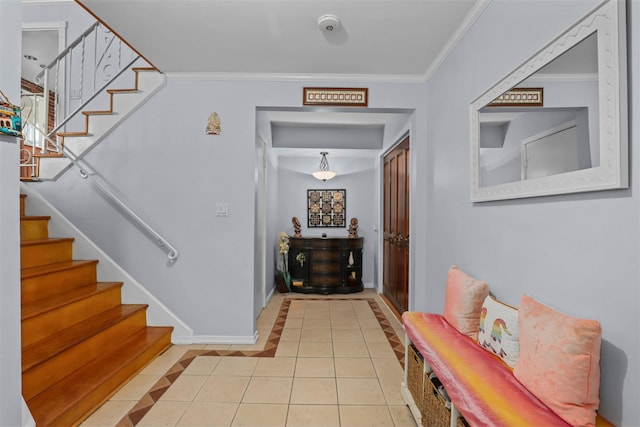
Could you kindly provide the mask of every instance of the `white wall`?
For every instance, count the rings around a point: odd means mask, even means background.
[[[180,251],[180,258],[173,264],[167,264],[165,253],[159,249],[72,170],[55,183],[37,183],[39,191],[140,283],[194,330],[195,338],[207,342],[251,341],[254,335],[254,173],[256,107],[300,107],[302,88],[323,82],[260,82],[183,80],[169,76],[167,85],[86,157],[88,164],[107,179],[138,214],[153,226]],[[424,85],[416,84],[399,85],[364,82],[344,82],[349,87],[366,86],[375,97],[371,107],[418,109],[417,114],[424,115]],[[218,136],[205,135],[206,119],[215,110],[222,121],[222,134]],[[229,217],[215,217],[215,202],[228,202]],[[352,209],[349,201],[348,215],[367,216],[358,212],[357,202]],[[363,231],[370,230],[373,225],[367,219],[361,226]],[[270,166],[267,179],[273,185],[273,171]],[[281,192],[270,187],[269,196]],[[275,242],[273,229],[266,233]],[[356,191],[353,200],[365,195]]]
[[[428,200],[424,287],[416,287],[415,310],[442,311],[446,273],[451,264],[456,264],[471,275],[487,280],[493,293],[508,304],[517,305],[522,294],[526,293],[568,314],[599,320],[603,325],[601,413],[617,425],[640,426],[638,403],[640,399],[639,304],[640,300],[639,249],[639,196],[636,188],[637,180],[632,166],[631,189],[581,194],[473,204],[469,203],[469,143],[468,110],[470,102],[501,79],[588,11],[596,1],[523,1],[513,2],[497,1],[491,3],[457,47],[427,85],[428,152],[421,159],[430,172],[423,196]],[[638,53],[640,3],[630,1],[629,49],[632,63],[629,74],[634,79],[630,88],[630,151],[631,165],[638,163],[640,151],[632,149],[640,143],[638,115]]]
[[[0,426],[22,426],[21,367],[20,307],[19,195],[18,166],[19,150],[17,138],[0,135],[0,207],[0,374]],[[0,45],[0,56],[3,60],[0,69],[0,89],[14,104],[19,104],[20,94],[20,62],[16,59],[20,57],[21,47],[20,41],[22,5],[21,0],[0,0],[0,16],[4,17],[0,29],[0,40],[5,40]]]

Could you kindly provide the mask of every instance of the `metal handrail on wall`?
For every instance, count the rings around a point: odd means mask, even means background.
[[[179,256],[178,250],[165,239],[128,206],[113,193],[108,184],[99,181],[91,174],[86,172],[87,168],[74,152],[58,143],[57,134],[93,100],[141,57],[109,30],[96,22],[87,29],[36,76],[36,83],[43,85],[44,114],[39,114],[34,109],[33,116],[23,115],[24,129],[28,128],[30,132],[24,132],[25,142],[21,151],[21,167],[31,168],[31,177],[37,181],[35,154],[45,154],[51,151],[61,154],[70,160],[73,165],[79,168],[82,177],[87,178],[106,196],[139,225],[153,238],[158,246],[167,249],[169,261],[174,262]],[[49,123],[50,101],[52,97],[55,101],[53,127]],[[93,49],[87,49],[87,44],[93,43]],[[73,102],[78,103],[78,107],[72,107]],[[91,67],[84,66],[91,63]],[[28,100],[30,95],[23,99]]]

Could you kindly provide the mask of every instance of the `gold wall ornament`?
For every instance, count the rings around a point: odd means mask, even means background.
[[[220,135],[221,133],[221,126],[220,119],[217,113],[213,112],[209,117],[206,129],[206,134],[209,135]]]

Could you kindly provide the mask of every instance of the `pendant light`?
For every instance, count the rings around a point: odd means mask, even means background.
[[[327,162],[326,156],[329,152],[321,152],[322,157],[320,163],[318,171],[312,173],[313,176],[318,179],[324,181],[329,180],[336,176],[336,172],[329,170],[328,160]]]

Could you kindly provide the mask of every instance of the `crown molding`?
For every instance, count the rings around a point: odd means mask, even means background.
[[[168,78],[179,80],[233,80],[256,81],[293,81],[334,82],[347,83],[351,82],[409,83],[425,83],[423,75],[389,75],[367,74],[289,74],[267,73],[232,73],[200,72],[196,73],[190,72],[165,72]]]
[[[422,78],[423,82],[427,82],[456,47],[460,41],[491,2],[491,0],[478,0],[473,7],[465,17],[454,33],[449,39],[443,48],[427,70]]]

